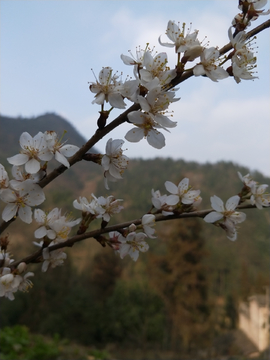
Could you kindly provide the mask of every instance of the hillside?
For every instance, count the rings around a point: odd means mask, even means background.
[[[136,263],[129,259],[119,260],[109,248],[103,248],[91,239],[75,245],[69,253],[69,260],[62,268],[53,270],[45,275],[40,273],[40,265],[36,266],[34,287],[28,295],[18,295],[19,301],[15,308],[5,302],[3,306],[4,324],[13,325],[17,321],[30,327],[33,331],[46,333],[57,332],[62,336],[73,338],[85,344],[124,342],[128,347],[132,341],[136,344],[162,343],[165,349],[170,346],[175,348],[178,340],[191,344],[190,329],[196,333],[194,339],[201,347],[206,346],[200,334],[206,331],[207,347],[216,335],[221,336],[236,325],[238,301],[263,290],[265,285],[269,285],[269,232],[270,216],[269,209],[257,210],[246,210],[247,221],[241,224],[237,241],[233,242],[227,239],[224,232],[200,219],[171,221],[157,225],[158,238],[151,240],[149,252],[141,255]],[[237,175],[238,170],[245,176],[249,170],[231,162],[219,162],[215,164],[202,164],[166,158],[157,158],[152,160],[132,159],[120,182],[110,184],[110,192],[104,189],[102,168],[94,164],[77,164],[69,171],[60,176],[55,183],[49,185],[44,208],[49,209],[58,206],[79,216],[70,204],[80,195],[88,197],[93,191],[98,196],[112,194],[123,201],[124,211],[112,219],[112,223],[139,218],[151,208],[151,188],[166,193],[164,183],[167,179],[177,184],[186,176],[195,189],[200,189],[203,200],[201,208],[210,208],[210,196],[217,195],[225,201],[231,196],[240,192],[242,185]],[[48,129],[48,124],[59,133],[68,130],[67,136],[72,144],[81,145],[85,140],[63,119],[51,114],[28,120],[0,117],[0,143],[1,157],[12,156],[18,152],[18,137],[23,130],[33,134]],[[24,253],[25,247],[33,249],[33,226],[22,232],[22,223],[17,221],[7,230],[11,233],[12,253]],[[270,179],[257,172],[251,175],[262,184],[270,184]],[[72,331],[62,324],[62,319],[67,319],[75,325]],[[175,339],[175,343],[169,343],[166,331]],[[87,326],[88,321],[95,324],[89,334]],[[50,316],[44,319],[39,315],[50,311]],[[143,318],[142,323],[137,323],[136,316]],[[32,301],[38,305],[33,310]],[[49,302],[52,295],[54,306]],[[125,319],[124,324],[120,320],[121,316]],[[129,308],[134,310],[128,316]],[[210,322],[205,323],[205,315]],[[53,125],[59,122],[59,128]]]

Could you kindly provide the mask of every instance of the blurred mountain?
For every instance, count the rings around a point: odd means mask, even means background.
[[[120,260],[109,247],[103,248],[92,238],[75,245],[71,251],[66,250],[76,270],[70,268],[65,264],[62,270],[58,268],[48,272],[48,288],[44,293],[45,279],[36,282],[38,290],[32,289],[35,303],[48,306],[47,310],[37,308],[36,315],[51,312],[51,321],[33,317],[33,325],[30,316],[25,317],[23,305],[18,311],[18,318],[12,321],[13,307],[6,312],[5,324],[11,324],[20,317],[20,323],[25,323],[35,331],[47,333],[54,331],[54,319],[59,324],[64,324],[64,320],[75,308],[79,315],[75,314],[71,321],[85,318],[85,304],[89,302],[88,317],[96,324],[100,323],[103,328],[94,327],[91,335],[78,323],[78,340],[87,343],[89,335],[93,341],[123,341],[127,332],[139,339],[145,341],[144,332],[130,320],[130,330],[126,331],[125,326],[118,322],[123,313],[115,320],[116,310],[122,311],[119,302],[123,303],[123,296],[128,296],[127,302],[136,300],[139,312],[154,301],[157,308],[146,310],[158,314],[160,305],[167,309],[163,319],[153,317],[157,322],[161,321],[159,329],[167,329],[174,335],[176,343],[179,337],[184,339],[188,331],[196,325],[198,329],[197,335],[204,331],[213,331],[219,333],[234,327],[237,321],[237,308],[239,299],[244,299],[256,292],[261,292],[264,286],[269,284],[270,245],[269,234],[270,215],[269,208],[264,210],[252,209],[245,210],[248,219],[240,225],[237,240],[233,242],[227,239],[225,233],[221,228],[205,223],[202,219],[176,220],[156,224],[158,238],[149,240],[150,251],[141,255],[136,263],[129,259]],[[151,189],[166,193],[164,183],[168,180],[177,184],[185,177],[190,178],[190,185],[195,189],[200,189],[203,200],[200,209],[210,208],[210,196],[217,195],[224,201],[241,191],[242,185],[237,174],[238,170],[244,175],[250,173],[255,180],[262,184],[270,184],[270,179],[257,172],[252,173],[246,168],[232,162],[224,162],[200,164],[196,162],[187,162],[181,159],[158,158],[150,160],[131,159],[128,168],[119,182],[111,183],[109,191],[105,190],[103,180],[103,170],[99,165],[86,162],[76,164],[45,188],[46,200],[42,206],[47,212],[57,206],[79,218],[80,213],[72,207],[72,201],[80,196],[90,197],[92,192],[97,196],[107,196],[112,194],[119,199],[123,199],[124,211],[112,217],[111,224],[139,218],[151,209]],[[86,141],[66,120],[55,114],[47,114],[31,119],[0,117],[0,162],[10,171],[6,158],[17,154],[21,148],[18,143],[21,132],[26,131],[33,136],[40,131],[55,130],[60,137],[67,130],[68,143],[80,146]],[[35,225],[26,226],[19,219],[8,228],[11,243],[10,250],[16,259],[20,255],[35,251],[32,244]],[[109,306],[107,310],[114,320],[103,325],[95,316],[103,316],[103,305]],[[55,314],[50,306],[50,299],[46,300],[45,293],[52,292],[59,301]],[[203,326],[208,307],[212,321],[207,329]],[[65,310],[62,301],[63,293],[70,298],[70,308]],[[57,330],[62,336],[73,337],[66,330],[58,326]],[[178,328],[184,315],[188,324]],[[51,281],[61,273],[64,281]],[[73,303],[78,301],[78,295],[83,303],[74,308]],[[33,311],[31,296],[29,298],[29,314]],[[165,326],[162,322],[166,317],[172,320]],[[179,318],[174,325],[175,308]],[[95,221],[93,227],[98,228],[101,221]],[[76,280],[84,274],[83,282]],[[169,339],[162,334],[165,343]],[[145,313],[145,322],[150,321]],[[184,340],[189,343],[192,336]],[[140,303],[145,295],[145,303]],[[152,334],[157,327],[153,325]],[[0,211],[4,204],[0,202]],[[41,328],[35,324],[42,324]],[[84,333],[85,340],[81,340]],[[59,312],[63,308],[63,314]]]
[[[24,132],[28,132],[31,136],[35,136],[39,132],[51,131],[55,131],[60,138],[64,133],[65,130],[67,132],[63,140],[68,139],[68,143],[75,144],[80,147],[86,142],[86,139],[82,137],[68,121],[62,117],[54,113],[47,113],[40,116],[29,118],[24,118],[20,117],[16,118],[0,115],[0,130],[1,158],[11,156],[11,148],[15,149],[16,146],[18,146],[19,136]],[[95,150],[91,152],[97,152]]]

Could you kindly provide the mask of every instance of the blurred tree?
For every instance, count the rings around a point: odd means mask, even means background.
[[[185,223],[180,221],[165,235],[163,233],[163,238],[167,237],[166,244],[166,253],[162,255],[151,254],[149,262],[149,272],[151,280],[156,289],[163,299],[165,304],[168,316],[168,325],[171,335],[167,345],[175,349],[179,349],[179,345],[186,349],[192,347],[192,341],[198,342],[199,337],[205,329],[204,321],[208,314],[207,299],[207,283],[204,268],[202,264],[202,260],[206,255],[204,249],[204,241],[201,235],[201,227],[197,219],[185,219]]]

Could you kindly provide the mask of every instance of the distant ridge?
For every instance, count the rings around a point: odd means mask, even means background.
[[[48,113],[35,117],[29,118],[17,117],[17,118],[0,115],[0,137],[1,157],[6,157],[11,156],[10,148],[16,146],[18,143],[20,135],[24,132],[28,132],[32,136],[36,135],[39,131],[43,132],[49,130],[53,130],[61,137],[64,131],[67,131],[66,135],[64,136],[63,141],[67,140],[67,142],[80,147],[86,142],[86,139],[78,133],[76,129],[64,118],[54,113]],[[98,152],[92,149],[91,152]]]

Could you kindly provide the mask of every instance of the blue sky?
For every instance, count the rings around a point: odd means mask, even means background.
[[[176,1],[164,0],[124,1],[106,0],[40,0],[36,1],[14,0],[1,0],[1,115],[30,117],[50,112],[58,113],[72,123],[79,132],[86,137],[90,137],[96,129],[99,105],[92,105],[93,95],[88,88],[90,82],[95,80],[91,68],[97,75],[103,66],[110,66],[119,73],[123,72],[123,79],[132,74],[132,69],[121,62],[120,55],[125,54],[130,50],[135,53],[136,46],[144,47],[147,42],[159,52],[163,51],[167,52],[170,65],[174,67],[175,55],[173,49],[162,47],[158,44],[158,37],[163,33],[163,41],[166,40],[165,32],[168,20],[191,23],[192,29],[198,29],[200,42],[207,36],[210,46],[222,46],[228,43],[227,32],[232,19],[237,13],[238,0],[209,1],[199,0]],[[269,72],[269,29],[259,35],[254,46],[258,46],[258,79],[254,81],[242,81],[239,85],[231,78],[215,83],[206,78],[192,78],[181,85],[176,97],[181,97],[180,101],[173,105],[174,119],[179,125],[166,134],[166,147],[160,150],[154,149],[144,140],[137,144],[125,142],[124,147],[128,157],[152,158],[158,156],[177,158],[202,162],[224,160],[232,161],[260,171],[270,177],[270,163],[269,159],[270,147],[269,135],[270,131]],[[131,127],[128,123],[121,128],[116,129],[99,143],[98,148],[102,153],[108,138],[122,138]],[[269,17],[262,17],[257,21],[252,23],[254,27]],[[116,111],[112,115],[118,115],[120,111]]]

